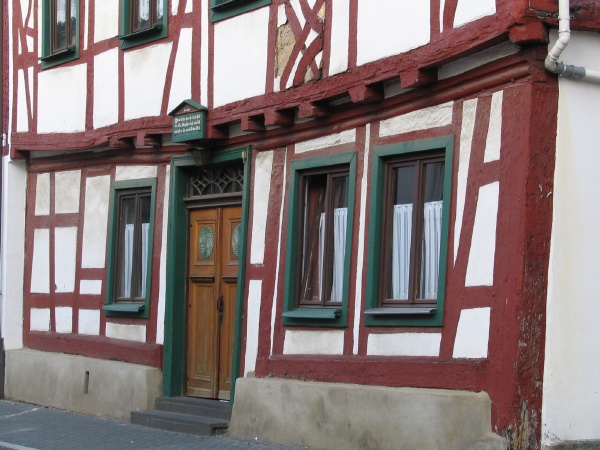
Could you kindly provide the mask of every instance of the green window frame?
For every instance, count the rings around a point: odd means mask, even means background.
[[[42,0],[42,54],[39,59],[41,63],[41,68],[45,69],[53,67],[79,58],[80,45],[79,30],[79,0]],[[65,16],[65,21],[59,22],[58,17],[61,13],[60,9]],[[70,25],[66,21],[66,17],[70,17]],[[61,3],[64,9],[60,8]]]
[[[282,315],[283,324],[287,326],[308,326],[343,327],[347,325],[348,294],[350,279],[350,266],[353,230],[353,210],[355,191],[356,165],[356,152],[350,152],[326,157],[308,158],[291,162],[289,188],[288,215],[286,253],[286,268],[284,286],[284,311]],[[343,172],[347,173],[348,180],[347,187],[347,208],[346,229],[341,290],[341,301],[330,303],[324,301],[320,304],[311,305],[301,301],[299,294],[302,275],[301,237],[302,227],[300,223],[304,216],[302,210],[304,206],[303,195],[305,188],[305,182],[303,178],[309,177],[316,173],[326,175],[339,174]]]
[[[212,13],[211,16],[211,21],[215,22],[229,18],[270,4],[272,0],[211,0],[210,7]]]
[[[121,40],[121,49],[127,49],[167,37],[168,31],[168,0],[152,0],[148,3],[149,9],[147,13],[146,23],[141,24],[134,21],[135,17],[141,18],[133,13],[139,6],[140,0],[121,0],[120,29],[120,35],[116,38]]]
[[[368,262],[365,310],[365,325],[370,326],[441,326],[443,319],[443,308],[444,304],[450,204],[453,148],[453,137],[442,137],[411,142],[385,145],[373,149],[371,194],[367,262]],[[387,262],[391,253],[391,212],[385,213],[385,208],[397,187],[390,187],[397,182],[392,171],[403,165],[416,168],[421,172],[426,164],[440,161],[444,163],[442,192],[441,231],[439,237],[439,261],[436,298],[429,300],[416,299],[416,289],[421,289],[417,277],[423,276],[421,271],[424,256],[420,255],[421,249],[410,245],[410,265],[406,273],[410,273],[412,296],[409,291],[406,300],[389,300],[384,292],[385,286],[390,280],[391,263]],[[419,176],[416,181],[421,187],[416,189],[419,202],[413,202],[417,206],[411,223],[416,221],[423,213],[424,194],[424,182]],[[421,225],[413,226],[413,242],[423,242],[424,237]]]
[[[116,181],[112,183],[110,198],[109,232],[106,301],[103,309],[107,316],[114,316],[147,318],[149,313],[149,307],[152,273],[153,238],[155,214],[156,178],[151,178],[134,180]],[[134,226],[128,239],[133,239],[130,250],[132,256],[131,271],[131,277],[128,282],[130,289],[125,289],[128,293],[123,295],[122,278],[118,274],[123,272],[122,261],[124,249],[124,225],[125,221],[122,206],[125,200],[133,200],[135,215],[135,225],[141,224],[140,198],[149,196],[148,226],[147,230],[146,263],[141,260],[140,253],[142,226]],[[146,282],[140,282],[141,295],[135,295],[135,281],[138,277]],[[139,273],[145,270],[145,278]]]

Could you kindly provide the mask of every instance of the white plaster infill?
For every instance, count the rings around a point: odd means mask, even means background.
[[[30,313],[30,331],[39,331],[46,332],[50,331],[50,308],[31,308]]]
[[[492,99],[490,115],[484,158],[484,163],[500,160],[501,148],[502,119],[503,91],[499,91],[492,94]]]
[[[496,182],[483,186],[479,190],[474,225],[465,282],[465,286],[493,286],[494,276],[496,240],[499,194],[499,182]]]
[[[33,255],[31,281],[30,292],[48,294],[50,293],[50,234],[49,229],[35,229],[34,232]]]
[[[110,176],[89,177],[86,181],[82,252],[82,262],[81,264],[83,268],[103,268],[105,263],[106,244],[107,234],[110,187]]]
[[[157,178],[157,166],[117,166],[115,173],[115,181],[133,180],[137,179],[152,178]]]
[[[169,101],[167,110],[171,111],[180,104],[183,99],[187,99],[192,97],[191,91],[192,73],[192,52],[193,32],[192,28],[182,28],[180,32],[179,41],[175,63],[172,73],[172,81],[169,97]]]
[[[273,161],[274,151],[269,151],[256,154],[254,181],[253,206],[252,229],[250,253],[250,264],[263,264],[264,260],[266,231],[271,184],[271,178],[273,166]]]
[[[427,44],[430,40],[431,17],[429,1],[418,1],[378,0],[374,6],[374,0],[358,0],[357,38],[357,63],[361,65],[387,57],[403,53],[407,51]]]
[[[486,307],[484,308],[466,309],[461,312],[454,345],[453,358],[461,358],[476,359],[487,358],[488,354],[488,347],[490,328],[490,320],[491,308]]]
[[[54,276],[55,292],[74,292],[75,283],[76,267],[77,235],[78,227],[58,227],[54,229],[55,242],[54,249],[55,253],[54,257],[55,271]]]
[[[256,363],[258,352],[259,328],[260,322],[260,311],[262,299],[262,280],[249,280],[248,299],[248,304],[246,342],[246,348],[244,370],[246,374],[255,370]]]
[[[334,331],[312,331],[286,330],[284,344],[283,353],[290,355],[296,354],[323,355],[342,355],[344,348],[344,330]]]
[[[161,43],[138,49],[128,50],[124,55],[124,77],[125,81],[124,92],[124,119],[129,120],[138,118],[160,116],[163,97],[164,85],[167,74],[169,60],[172,49],[172,43]]]
[[[57,333],[61,333],[65,334],[72,333],[72,319],[73,309],[70,307],[55,307],[55,330]]]
[[[94,43],[113,38],[119,33],[119,0],[103,0],[100,2],[94,2]]]
[[[307,152],[326,148],[344,144],[354,143],[356,140],[356,128],[338,133],[306,141],[300,142],[295,145],[295,153],[299,154]]]
[[[146,326],[142,325],[129,325],[106,322],[106,337],[139,342],[146,343]]]
[[[167,259],[166,254],[168,234],[169,213],[170,181],[170,166],[167,164],[165,174],[165,187],[162,218],[162,226],[161,247],[159,271],[159,285],[158,302],[157,319],[156,342],[161,345],[164,343],[164,328],[165,314],[167,267]]]
[[[79,293],[85,295],[100,295],[102,287],[102,280],[80,280]]]
[[[368,338],[367,349],[367,355],[378,356],[413,356],[436,357],[440,355],[441,333],[394,333],[392,334],[370,334]]]
[[[456,209],[456,213],[454,230],[454,264],[456,262],[460,241],[460,237],[463,221],[464,208],[466,199],[466,191],[468,175],[470,163],[472,143],[478,99],[472,99],[464,102],[463,107],[463,113],[462,126],[460,138],[459,163],[457,178]]]
[[[38,174],[36,178],[35,205],[35,216],[44,216],[49,215],[50,209],[50,173],[44,173],[42,174]]]
[[[402,134],[410,132],[423,130],[451,125],[453,114],[453,102],[449,102],[443,104],[415,111],[396,117],[382,121],[380,125],[380,129],[379,133],[380,137],[390,136]]]
[[[94,128],[98,128],[114,124],[118,122],[119,107],[119,47],[106,51],[94,56],[94,76],[95,80],[102,80],[102,83],[94,83],[94,89],[93,94],[94,98],[93,119]]]
[[[55,173],[55,214],[78,213],[79,211],[81,173],[80,169],[71,171],[59,172]]]
[[[456,10],[454,20],[454,27],[456,28],[484,17],[492,15],[496,12],[496,0],[459,0]]]
[[[264,94],[266,90],[266,84],[268,61],[269,17],[270,19],[269,8],[261,8],[218,22],[214,24],[214,71],[213,108],[236,101]]]
[[[86,107],[87,101],[87,64],[79,64],[73,66],[59,67],[39,72],[38,77],[38,120],[37,129],[38,133],[61,133],[80,132],[85,130]]]
[[[85,335],[99,335],[100,329],[100,310],[96,310],[80,309],[78,312],[78,333]]]

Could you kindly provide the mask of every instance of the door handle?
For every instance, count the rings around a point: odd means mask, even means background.
[[[224,298],[222,295],[217,298],[217,309],[219,313],[219,323],[222,323],[223,319],[224,309]]]

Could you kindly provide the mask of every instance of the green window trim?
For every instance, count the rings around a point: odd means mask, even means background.
[[[122,181],[114,181],[111,185],[109,213],[109,235],[107,265],[106,301],[102,309],[107,317],[125,317],[148,318],[149,312],[149,305],[151,293],[153,242],[155,214],[156,190],[156,178],[148,178]],[[118,227],[118,195],[121,190],[150,188],[151,195],[150,206],[150,215],[148,247],[147,273],[144,300],[140,302],[115,302],[115,294],[117,263],[117,248],[116,250]]]
[[[125,50],[134,47],[167,37],[168,31],[168,0],[163,0],[163,8],[162,23],[157,23],[151,27],[137,31],[131,31],[131,16],[132,0],[121,0],[120,28],[121,34],[114,38],[121,40],[121,49]]]
[[[365,308],[365,325],[370,326],[406,326],[410,327],[427,326],[437,327],[442,326],[444,305],[449,222],[452,174],[453,144],[453,136],[380,146],[373,150],[371,194],[367,262],[368,266]],[[379,293],[381,266],[382,215],[384,192],[384,171],[387,159],[406,154],[438,150],[444,150],[445,160],[443,190],[443,204],[437,303],[433,307],[420,305],[396,307],[379,307]]]
[[[211,0],[211,5],[209,9],[211,10],[211,21],[215,22],[229,18],[270,4],[272,0]]]
[[[347,327],[348,295],[350,280],[350,265],[352,245],[356,167],[357,163],[356,152],[350,152],[326,157],[318,157],[292,161],[291,168],[289,190],[287,235],[284,292],[284,311],[282,315],[283,324],[288,326]],[[342,303],[341,307],[298,307],[296,302],[297,272],[298,225],[300,196],[300,178],[303,171],[312,169],[332,167],[346,165],[348,169],[348,208],[345,249]]]
[[[76,24],[74,32],[75,38],[75,45],[72,45],[60,51],[52,52],[52,43],[51,0],[42,0],[42,55],[38,58],[41,63],[42,70],[57,66],[79,58],[80,54],[79,33],[80,26],[79,21],[79,0],[76,1],[76,9],[75,13],[76,19]]]

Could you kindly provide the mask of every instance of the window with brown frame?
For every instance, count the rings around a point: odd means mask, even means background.
[[[347,152],[326,156],[296,159],[290,165],[288,215],[286,242],[283,324],[287,326],[310,326],[343,327],[347,325],[351,251],[353,230],[353,210],[357,161],[356,152]]]
[[[130,19],[130,33],[134,33],[153,28],[158,24],[162,24],[163,20],[163,0],[131,0],[130,6],[131,10]]]
[[[79,57],[79,42],[78,19],[79,0],[43,0],[42,5],[42,54],[40,58],[43,70],[75,59]]]
[[[366,298],[365,303],[366,326],[441,326],[443,321],[447,249],[448,245],[449,201],[451,190],[453,136],[435,138],[380,146],[373,149],[371,194]]]
[[[153,231],[156,183],[156,178],[113,181],[111,188],[110,227],[108,251],[106,302],[103,308],[107,316],[118,316],[147,318],[149,313],[152,265]]]
[[[380,279],[379,307],[411,305],[435,305],[437,297],[441,228],[443,204],[444,170],[444,153],[437,152],[418,159],[405,156],[387,161],[384,176],[383,224],[381,260],[382,275]]]
[[[151,42],[163,38],[167,37],[167,14],[168,0],[121,0],[121,14],[120,35],[116,37],[121,40],[121,48],[126,49]]]
[[[151,189],[147,188],[120,191],[117,195],[118,213],[116,257],[115,302],[144,302],[146,295],[146,289],[148,253],[150,221]]]
[[[348,205],[348,185],[349,173],[347,167],[334,170],[319,170],[301,174],[301,193],[299,217],[300,221],[300,228],[297,253],[299,270],[297,276],[297,301],[298,307],[340,306],[342,299]]]
[[[77,0],[51,0],[51,27],[50,31],[51,37],[51,53],[57,53],[75,45],[77,25]]]

